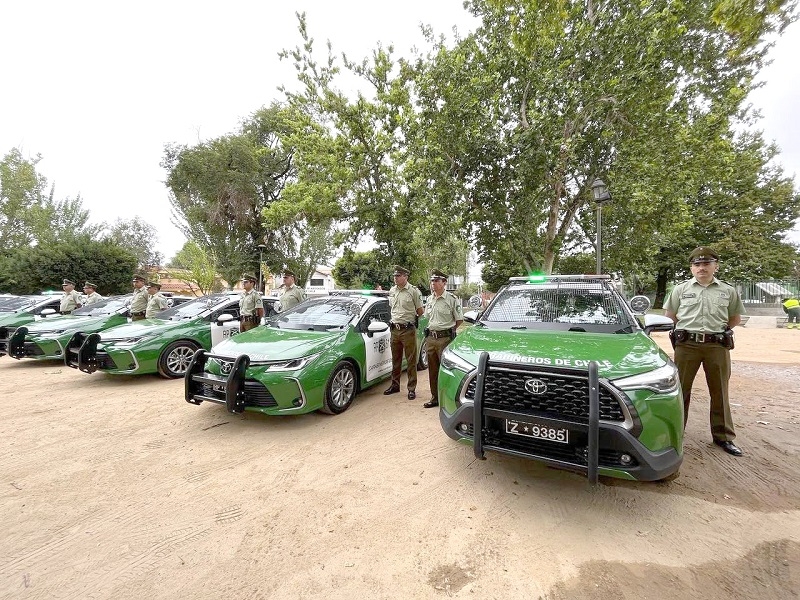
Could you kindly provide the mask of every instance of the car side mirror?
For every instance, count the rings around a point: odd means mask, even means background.
[[[58,314],[53,308],[45,308],[40,312],[40,316],[44,318],[51,315]]]
[[[227,313],[224,313],[219,315],[216,319],[217,324],[222,325],[230,321],[234,320],[233,316]]]
[[[644,317],[644,330],[647,335],[649,335],[654,331],[671,331],[674,327],[674,322],[668,317],[662,315],[652,314],[646,314]]]
[[[464,321],[473,324],[477,322],[479,314],[478,310],[471,310],[464,313]]]
[[[382,321],[377,320],[369,323],[367,330],[367,335],[370,337],[377,333],[383,333],[389,329],[389,325]]]

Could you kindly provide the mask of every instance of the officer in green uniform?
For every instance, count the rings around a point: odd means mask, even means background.
[[[264,314],[263,301],[259,292],[255,289],[256,279],[253,275],[246,274],[242,277],[241,282],[244,289],[239,300],[240,326],[240,332],[244,332],[254,328],[259,325]]]
[[[693,278],[676,286],[665,303],[665,314],[676,323],[673,334],[675,345],[675,362],[678,369],[684,400],[684,424],[688,417],[693,382],[701,364],[705,372],[710,395],[710,422],[713,441],[725,451],[735,456],[742,456],[742,451],[734,444],[735,432],[729,404],[728,387],[731,370],[730,348],[733,344],[732,328],[739,324],[745,311],[738,293],[733,287],[717,279],[714,275],[718,269],[719,256],[712,248],[698,246],[689,256]]]
[[[782,305],[787,315],[787,328],[795,328],[800,329],[800,300],[795,296],[787,299]]]
[[[75,309],[81,306],[81,298],[79,293],[75,289],[75,283],[68,279],[64,279],[62,285],[64,293],[60,301],[60,313],[63,315],[71,314]]]
[[[282,274],[284,290],[279,300],[281,307],[281,313],[303,302],[306,298],[305,292],[301,288],[296,285],[296,276],[291,270],[284,270]]]
[[[424,315],[428,318],[428,328],[426,335],[428,366],[430,387],[432,396],[431,400],[422,405],[426,408],[432,408],[438,406],[438,373],[443,351],[456,335],[456,329],[463,323],[463,314],[460,300],[453,294],[445,290],[447,275],[439,270],[433,270],[430,279],[432,294],[428,297]]]
[[[146,311],[149,298],[148,290],[145,285],[146,281],[144,277],[140,275],[135,275],[132,280],[133,288],[133,293],[129,309],[132,321],[142,320],[146,318]]]
[[[85,297],[82,304],[84,306],[88,306],[97,302],[103,300],[103,296],[102,296],[96,292],[97,286],[96,284],[87,281],[84,285],[83,289]]]
[[[168,301],[160,292],[161,284],[152,281],[147,283],[148,301],[145,312],[145,318],[149,319],[168,307]]]
[[[409,270],[401,266],[395,266],[393,275],[395,283],[389,292],[391,338],[390,343],[392,358],[392,375],[390,387],[384,391],[384,396],[400,392],[400,380],[404,355],[407,363],[407,399],[416,399],[415,391],[417,383],[417,354],[416,335],[417,319],[424,312],[421,293],[418,288],[408,283]]]

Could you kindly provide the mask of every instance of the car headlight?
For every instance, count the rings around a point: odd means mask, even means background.
[[[622,390],[648,389],[657,393],[670,393],[675,391],[678,386],[679,380],[677,368],[671,363],[668,364],[655,370],[640,374],[615,380],[612,383],[618,388]]]
[[[118,347],[129,347],[137,344],[148,339],[152,336],[137,336],[139,337],[119,338],[112,338],[106,339],[101,337],[101,342],[104,344],[112,344]]]
[[[475,369],[475,366],[469,362],[448,349],[445,349],[441,358],[441,366],[449,370],[459,370],[468,373]]]
[[[323,353],[319,352],[314,354],[294,359],[282,360],[268,359],[265,355],[250,354],[250,366],[268,366],[268,371],[296,371],[302,369],[315,360]]]

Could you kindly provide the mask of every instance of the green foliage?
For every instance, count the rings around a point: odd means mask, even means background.
[[[156,228],[137,216],[131,219],[118,219],[108,229],[106,237],[131,251],[136,256],[139,270],[145,271],[150,267],[158,267],[163,261],[163,255],[154,249],[157,239],[157,233]]]
[[[379,285],[387,290],[393,285],[392,272],[393,265],[380,250],[372,250],[364,252],[355,252],[346,248],[342,257],[337,260],[332,273],[338,287],[353,289],[374,289]]]
[[[216,269],[214,264],[207,254],[194,242],[187,241],[171,262],[169,276],[193,285],[197,287],[202,295],[210,293],[214,288],[216,280]],[[231,286],[235,283],[236,279],[228,280]]]
[[[198,245],[218,267],[225,279],[231,281],[238,279],[243,272],[257,270],[260,244],[267,245],[265,261],[275,270],[280,269],[294,243],[294,231],[291,227],[268,228],[262,220],[262,210],[279,199],[285,186],[295,175],[292,148],[284,145],[282,139],[291,126],[290,115],[277,104],[258,111],[242,125],[240,132],[211,140],[194,146],[167,146],[162,166],[168,171],[167,184],[170,190],[175,223],[189,239]]]
[[[460,285],[455,291],[454,294],[463,300],[466,300],[475,295],[480,294],[481,290],[477,283],[468,283]]]
[[[129,292],[131,276],[136,270],[136,258],[130,251],[111,241],[94,241],[86,235],[69,241],[53,243],[29,248],[19,248],[10,253],[0,264],[0,289],[17,294],[30,294],[48,290],[60,290],[63,278],[68,278],[80,285],[87,280],[97,283],[99,294],[108,295]]]
[[[88,225],[89,213],[82,206],[81,198],[54,200],[54,189],[45,195],[47,180],[35,170],[41,156],[31,160],[24,159],[16,147],[6,154],[0,162],[0,253],[39,244],[46,244],[73,239],[82,235],[97,236],[103,227]]]

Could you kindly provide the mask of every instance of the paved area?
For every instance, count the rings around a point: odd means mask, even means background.
[[[774,316],[754,316],[750,316],[745,327],[749,329],[773,329],[777,327],[777,318]]]

